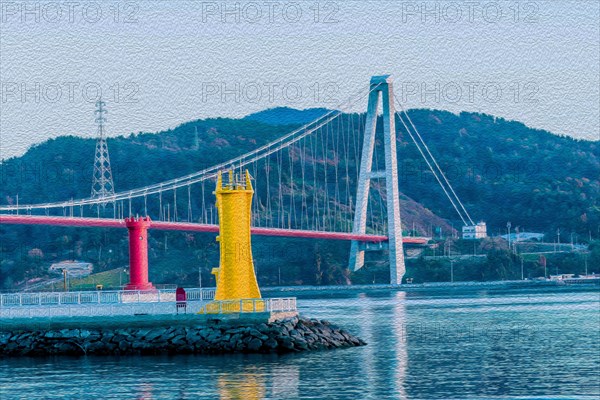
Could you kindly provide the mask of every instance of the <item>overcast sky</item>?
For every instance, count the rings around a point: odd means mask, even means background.
[[[598,1],[465,2],[407,1],[301,1],[297,2],[109,1],[44,2],[0,0],[0,158],[22,154],[31,145],[59,135],[95,136],[94,101],[101,91],[109,111],[107,129],[110,135],[160,131],[194,119],[222,116],[237,117],[275,106],[310,107],[334,107],[367,86],[370,75],[393,74],[396,95],[408,108],[427,107],[453,111],[476,111],[520,121],[530,126],[580,138],[599,140],[600,100],[600,6]],[[353,106],[352,111],[365,111],[365,100]]]

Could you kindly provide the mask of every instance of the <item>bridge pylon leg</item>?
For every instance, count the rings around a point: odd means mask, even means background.
[[[390,266],[390,284],[400,284],[405,273],[405,266],[402,237],[402,230],[399,201],[397,156],[396,149],[395,111],[393,100],[393,85],[391,76],[373,76],[370,82],[371,91],[369,95],[358,185],[357,189],[355,213],[353,227],[353,234],[366,234],[367,211],[371,179],[386,179],[387,225],[388,246]],[[382,103],[383,121],[383,138],[385,157],[385,171],[372,171],[373,157],[378,113],[380,98]],[[350,270],[356,271],[364,266],[364,248],[359,241],[352,241],[349,263]]]
[[[148,279],[148,229],[151,223],[150,217],[131,217],[124,220],[129,232],[129,248],[130,270],[130,282],[125,286],[125,290],[150,290],[155,288]]]

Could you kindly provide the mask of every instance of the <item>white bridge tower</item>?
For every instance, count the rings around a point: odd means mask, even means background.
[[[370,82],[370,90],[363,143],[359,179],[357,189],[356,204],[353,228],[353,234],[366,234],[367,211],[371,179],[385,179],[386,183],[387,220],[387,235],[389,239],[387,246],[389,252],[390,274],[390,284],[400,284],[405,273],[405,266],[402,237],[402,231],[398,182],[398,172],[396,146],[395,113],[393,98],[393,84],[390,76],[373,76]],[[372,171],[373,157],[375,141],[377,120],[380,98],[382,103],[383,121],[383,138],[385,157],[385,171]],[[352,240],[349,264],[351,270],[356,271],[364,266],[364,253],[368,248],[368,244]]]

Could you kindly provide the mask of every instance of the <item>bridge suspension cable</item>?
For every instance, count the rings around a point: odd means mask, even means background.
[[[53,202],[30,204],[0,205],[0,211],[12,211],[40,209],[44,210],[68,207],[112,203],[116,205],[121,202],[137,198],[145,197],[155,194],[159,194],[161,220],[165,218],[165,212],[162,208],[162,192],[173,190],[217,177],[218,171],[235,168],[242,168],[269,156],[297,142],[323,127],[342,115],[345,109],[366,97],[374,89],[364,89],[337,107],[314,120],[277,139],[244,154],[229,160],[184,176],[143,187],[117,193],[105,197]],[[120,216],[124,210],[121,205],[120,212],[114,211]]]
[[[33,209],[46,215],[60,213],[66,217],[76,217],[76,207],[79,207],[79,217],[83,217],[84,206],[106,203],[115,204],[110,216],[117,219],[141,213],[161,222],[192,222],[211,225],[218,222],[218,214],[209,190],[204,190],[208,180],[215,178],[219,170],[248,168],[254,177],[263,177],[256,182],[254,199],[252,205],[254,227],[336,232],[352,232],[356,205],[355,192],[350,190],[358,182],[361,159],[361,139],[366,122],[366,113],[344,114],[345,109],[371,94],[375,88],[371,86],[342,104],[335,110],[328,111],[318,118],[280,137],[249,152],[213,166],[173,179],[118,193],[108,197],[30,204],[7,205],[0,206],[0,211],[7,212],[23,210],[29,215]],[[395,97],[397,105],[396,114],[455,210],[465,225],[475,224],[405,109]],[[368,199],[367,234],[385,234],[387,230],[387,191],[380,178],[384,165],[383,148],[376,142],[373,155],[374,173],[370,182],[371,195]],[[93,209],[94,217],[100,218],[100,208]]]
[[[402,105],[394,95],[394,97],[399,110],[395,111],[402,124],[415,144],[419,152],[425,161],[432,173],[444,192],[455,210],[465,225],[468,225],[467,219],[471,225],[475,225],[469,214],[439,165],[408,114]],[[433,163],[432,165],[419,144],[415,138],[415,135],[417,137]],[[438,175],[436,168],[447,186],[447,189],[446,187]],[[408,122],[408,124],[404,121],[403,114]],[[414,136],[409,127],[410,126],[414,132]],[[452,197],[448,191],[448,190],[452,193]],[[432,168],[435,164],[436,169]]]

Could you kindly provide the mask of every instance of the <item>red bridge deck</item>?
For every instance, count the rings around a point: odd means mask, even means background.
[[[121,220],[101,218],[89,218],[67,217],[22,215],[0,215],[0,224],[46,225],[76,227],[126,228],[125,222]],[[256,235],[288,237],[339,240],[353,240],[365,242],[383,242],[388,240],[387,236],[366,234],[358,234],[338,232],[309,231],[305,230],[272,228],[252,227],[251,232]],[[218,233],[219,229],[218,225],[192,223],[186,222],[176,222],[152,221],[150,229]],[[406,244],[424,245],[428,242],[428,238],[416,237],[404,237],[402,241]]]

